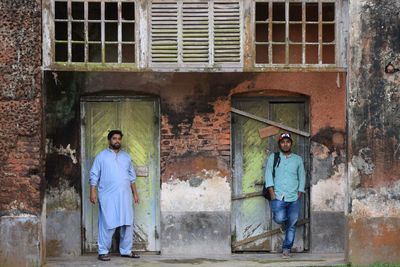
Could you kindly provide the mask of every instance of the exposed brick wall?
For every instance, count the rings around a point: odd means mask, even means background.
[[[0,215],[25,213],[38,214],[41,208],[41,192],[43,165],[42,154],[42,106],[41,83],[41,10],[40,1],[30,0],[2,0],[0,4],[1,15],[0,30],[0,149]]]
[[[161,118],[161,173],[163,174],[166,166],[171,159],[190,153],[203,153],[212,156],[217,156],[225,161],[229,166],[230,154],[230,100],[226,98],[222,98],[213,103],[214,111],[213,113],[198,114],[194,116],[193,122],[189,122],[189,120],[185,120],[178,125],[179,131],[176,135],[173,132],[173,127],[169,122],[168,115],[164,114]],[[164,181],[169,178],[162,175],[162,180]]]

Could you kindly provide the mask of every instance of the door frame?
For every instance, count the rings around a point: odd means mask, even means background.
[[[80,134],[80,149],[81,157],[80,155],[81,173],[81,190],[80,194],[81,198],[81,254],[87,253],[85,245],[86,230],[84,223],[85,217],[84,219],[85,212],[84,197],[89,197],[84,195],[86,179],[85,178],[88,170],[85,167],[84,161],[86,160],[85,143],[85,103],[90,102],[119,102],[129,100],[153,100],[157,106],[156,117],[158,120],[158,127],[156,127],[157,132],[156,135],[157,148],[156,166],[157,170],[155,172],[157,176],[155,180],[157,184],[154,186],[155,190],[155,197],[154,201],[156,205],[155,220],[156,229],[155,230],[155,251],[145,252],[151,254],[160,254],[161,248],[160,236],[161,222],[161,201],[160,197],[161,191],[160,154],[160,129],[161,125],[160,120],[161,113],[159,97],[153,96],[145,96],[141,95],[135,96],[107,95],[102,96],[94,95],[84,95],[80,97],[79,109],[80,127],[79,126]]]
[[[310,247],[311,233],[310,229],[311,211],[311,196],[310,192],[311,186],[311,157],[310,153],[311,143],[311,134],[310,137],[305,137],[304,148],[304,164],[306,174],[305,189],[307,197],[304,200],[304,219],[299,221],[300,225],[304,224],[303,238],[304,242],[304,252],[310,252]],[[297,96],[270,96],[266,95],[258,96],[250,95],[248,96],[242,95],[232,96],[231,102],[231,106],[235,108],[235,104],[241,101],[254,100],[262,98],[267,99],[269,104],[274,104],[282,102],[287,103],[304,103],[305,127],[304,131],[311,133],[310,97],[305,95]],[[234,145],[235,139],[233,127],[233,121],[231,121],[231,165],[231,202],[236,201],[234,199],[235,173],[235,154],[234,150],[235,144]],[[232,216],[235,214],[233,210],[235,205],[231,205],[231,235],[234,235],[234,222],[235,218]],[[231,248],[233,253],[246,253],[246,251],[242,251],[235,250],[233,241],[231,238]],[[267,232],[270,232],[271,236],[280,233],[280,229],[273,229]],[[268,108],[268,115],[271,111],[271,105]],[[272,216],[270,216],[272,221],[271,225],[273,225]],[[266,127],[271,125],[265,123]],[[234,114],[238,116],[240,115]]]

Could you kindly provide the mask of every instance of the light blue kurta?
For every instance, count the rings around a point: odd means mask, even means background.
[[[134,183],[136,179],[136,174],[132,164],[131,158],[129,154],[122,150],[117,153],[115,153],[112,149],[108,148],[99,153],[96,157],[90,172],[90,186],[98,186],[99,208],[99,220],[101,220],[106,229],[113,229],[120,226],[126,225],[133,226],[133,203],[131,187],[131,183]]]
[[[281,151],[280,153],[280,161],[279,165],[275,169],[275,178],[273,179],[272,175],[274,156],[274,154],[271,154],[268,159],[266,168],[265,169],[265,187],[269,187],[274,186],[274,189],[277,199],[281,200],[284,198],[285,201],[290,202],[296,201],[298,198],[298,192],[304,192],[305,186],[305,173],[303,159],[299,156],[293,153],[289,154],[287,158]]]

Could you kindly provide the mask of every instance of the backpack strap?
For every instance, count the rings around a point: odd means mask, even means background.
[[[275,168],[279,166],[280,160],[280,152],[275,152],[274,155],[273,169],[272,174],[273,178],[275,178]]]
[[[278,164],[279,167],[280,159],[280,154],[279,152],[275,152],[274,155],[273,169],[272,174],[273,181],[275,177],[275,168]],[[262,194],[266,199],[271,200],[271,196],[269,192],[268,188],[265,187],[265,182],[264,180]]]

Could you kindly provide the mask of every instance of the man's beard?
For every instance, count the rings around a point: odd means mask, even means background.
[[[116,143],[114,144],[110,144],[110,146],[114,149],[120,149],[121,145],[122,144]]]

